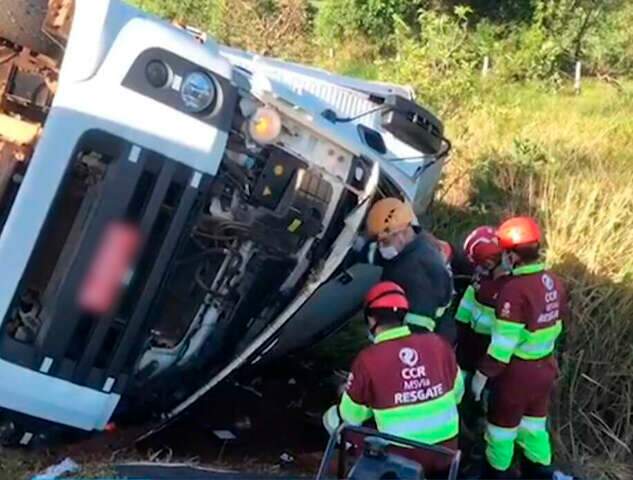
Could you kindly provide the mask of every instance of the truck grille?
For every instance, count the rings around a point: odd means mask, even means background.
[[[164,288],[164,281],[180,248],[188,237],[209,179],[202,174],[157,153],[142,149],[103,132],[90,132],[81,141],[76,153],[97,151],[104,167],[102,179],[88,190],[76,212],[70,228],[66,228],[62,251],[55,259],[43,291],[39,292],[42,300],[41,327],[34,343],[21,343],[4,332],[0,341],[0,357],[32,369],[102,391],[121,393],[125,388],[131,368],[144,342],[149,328],[148,314]],[[121,294],[108,312],[103,314],[89,313],[79,306],[78,297],[103,237],[109,226],[118,222],[136,225],[141,233],[140,251],[125,279]],[[47,254],[47,243],[56,230],[55,222],[64,217],[63,203],[59,200],[52,208],[47,220],[48,227],[41,234],[14,303],[18,303],[21,294],[28,286],[41,258]]]

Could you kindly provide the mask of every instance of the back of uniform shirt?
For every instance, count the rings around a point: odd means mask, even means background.
[[[515,357],[530,360],[537,360],[548,357],[554,349],[556,340],[563,328],[562,322],[569,317],[568,297],[564,285],[556,275],[548,271],[541,271],[533,273],[513,275],[504,285],[499,294],[496,311],[499,327],[494,329],[491,345],[479,368],[487,377],[499,376],[508,363]]]
[[[437,335],[431,333],[423,335],[412,335],[399,339],[380,343],[367,348],[358,355],[352,370],[355,376],[360,375],[366,378],[355,378],[348,393],[354,401],[368,406],[373,409],[385,409],[421,403],[436,399],[452,391],[458,371],[454,354],[447,342]]]
[[[505,275],[497,278],[482,277],[479,281],[475,289],[476,293],[476,299],[483,305],[495,308],[498,300],[499,294],[504,285],[511,276]]]
[[[524,323],[528,331],[532,332],[553,326],[559,320],[568,319],[569,312],[567,292],[561,280],[551,272],[545,271],[540,273],[512,277],[511,281],[506,283],[499,296],[498,309],[501,318]]]

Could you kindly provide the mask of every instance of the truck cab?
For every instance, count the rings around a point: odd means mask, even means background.
[[[55,428],[90,432],[102,430],[120,414],[136,412],[174,417],[220,382],[242,368],[308,345],[335,329],[359,306],[363,294],[381,274],[374,266],[346,264],[372,201],[385,194],[428,201],[441,171],[443,129],[439,121],[404,95],[370,92],[380,86],[351,87],[338,81],[325,82],[330,89],[375,109],[378,116],[349,120],[350,113],[321,93],[284,80],[210,39],[205,40],[117,0],[61,0],[16,2],[0,0],[0,5],[16,21],[0,23],[0,264],[0,378],[0,435],[5,442],[28,444]],[[416,153],[423,163],[413,171],[395,167],[392,149]],[[313,86],[324,82],[311,69],[285,64]],[[30,38],[14,28],[29,22],[40,25],[44,36]],[[331,300],[342,294],[350,300],[338,304]]]

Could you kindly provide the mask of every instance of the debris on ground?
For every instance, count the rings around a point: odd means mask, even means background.
[[[282,466],[288,466],[294,463],[295,463],[295,457],[287,451],[283,451],[279,458],[280,464]]]
[[[32,480],[53,480],[64,477],[66,475],[79,472],[80,466],[73,460],[69,456],[59,463],[51,466],[47,468],[44,472],[35,476]]]
[[[556,471],[553,476],[553,480],[574,480],[574,477],[566,474],[560,471]]]

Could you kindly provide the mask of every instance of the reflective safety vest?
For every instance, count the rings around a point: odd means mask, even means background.
[[[421,327],[425,328],[431,332],[435,331],[437,325],[436,320],[442,317],[450,306],[450,302],[447,306],[438,308],[435,313],[435,319],[431,317],[423,315],[416,314],[411,312],[407,313],[404,320],[405,324],[415,326]]]
[[[400,327],[385,331],[376,337],[376,343],[361,352],[354,362],[347,386],[339,407],[340,416],[347,423],[359,425],[372,418],[376,421],[379,431],[408,439],[431,444],[439,443],[456,437],[459,432],[459,419],[457,406],[464,393],[463,380],[452,349],[442,338],[434,334],[412,335],[408,327]]]
[[[494,321],[491,343],[488,349],[488,354],[492,359],[508,364],[513,356],[526,360],[537,360],[547,357],[554,352],[556,341],[563,329],[562,319],[567,313],[567,294],[560,281],[552,274],[546,272],[543,264],[521,266],[513,270],[514,278],[506,284],[500,294],[496,312],[497,317]]]
[[[485,305],[477,300],[475,288],[471,285],[466,290],[458,307],[455,317],[457,321],[469,325],[476,333],[484,335],[491,335],[493,324],[496,318],[495,308],[492,306]]]

